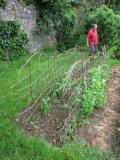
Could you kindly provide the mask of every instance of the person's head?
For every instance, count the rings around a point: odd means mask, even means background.
[[[97,28],[97,24],[92,24],[91,28],[92,30],[96,30]]]

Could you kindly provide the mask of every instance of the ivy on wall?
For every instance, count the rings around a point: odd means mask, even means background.
[[[16,58],[17,58],[22,55],[26,53],[27,52],[26,47],[26,46],[28,43],[29,42],[27,37],[26,33],[25,33],[21,31],[19,23],[15,21],[6,21],[8,22],[2,21],[0,19],[0,59],[5,60],[10,60]]]

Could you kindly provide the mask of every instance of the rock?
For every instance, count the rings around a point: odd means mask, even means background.
[[[53,143],[56,143],[56,139],[53,139]]]

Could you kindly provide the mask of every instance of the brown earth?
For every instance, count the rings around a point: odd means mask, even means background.
[[[61,132],[63,131],[60,131],[64,124],[69,114],[69,110],[70,109],[66,108],[60,106],[56,106],[58,107],[53,107],[49,112],[49,113],[43,116],[40,114],[40,110],[37,108],[36,112],[33,113],[33,109],[28,115],[28,112],[26,112],[19,117],[19,124],[23,131],[24,132],[29,135],[35,136],[37,137],[41,137],[47,140],[48,142],[58,146],[61,145],[62,142],[61,137],[64,133]],[[32,112],[33,114],[31,118],[29,118],[29,116]]]
[[[105,107],[99,110],[94,111],[94,112],[90,117],[90,123],[78,128],[75,133],[75,137],[76,135],[78,139],[79,138],[83,140],[92,146],[99,146],[101,149],[109,151],[117,152],[117,147],[116,147],[120,141],[119,141],[117,133],[118,122],[120,119],[120,67],[117,67],[113,69],[112,73],[112,78],[110,81],[108,85],[108,98],[107,103]]]

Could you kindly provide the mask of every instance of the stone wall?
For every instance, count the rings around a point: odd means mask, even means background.
[[[39,12],[37,8],[33,5],[27,6],[18,0],[8,0],[8,3],[5,9],[6,10],[4,10],[0,8],[0,17],[1,19],[6,21],[15,20],[19,21],[21,23],[21,27],[27,34],[30,41],[29,48],[30,52],[34,52],[41,48],[46,44],[52,43],[52,39],[48,36],[42,35],[44,34],[39,35],[35,34],[34,30],[36,29],[36,19],[38,15]]]

